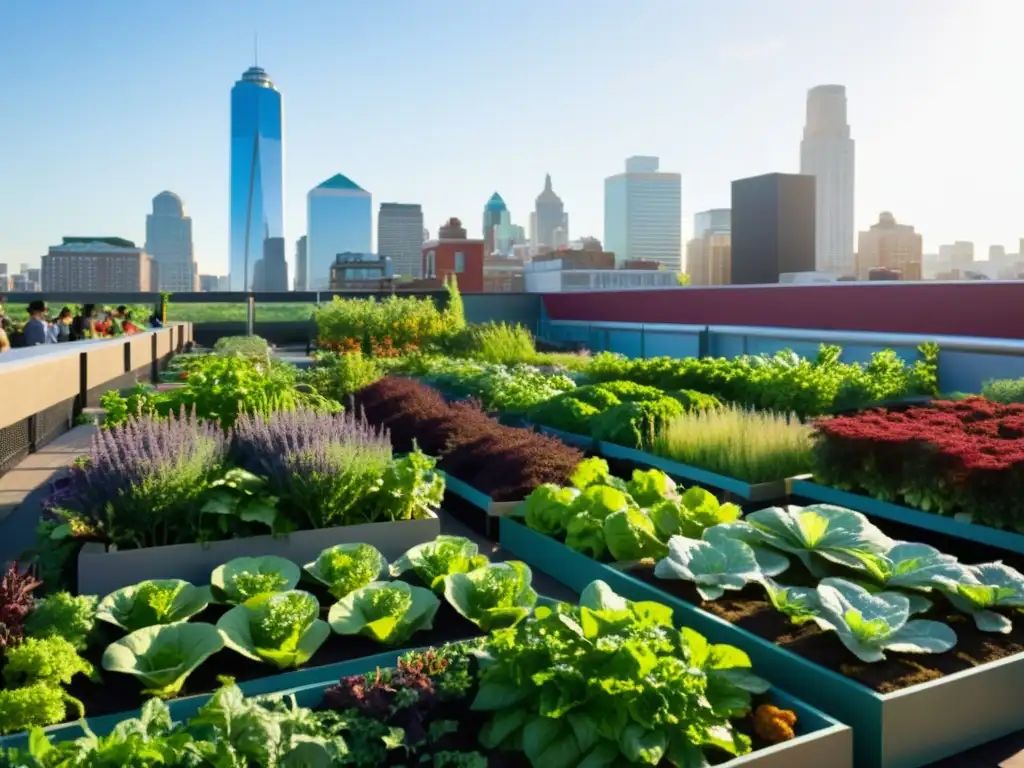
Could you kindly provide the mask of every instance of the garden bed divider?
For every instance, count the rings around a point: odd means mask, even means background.
[[[673,477],[687,480],[724,491],[742,501],[758,503],[784,499],[788,493],[786,479],[755,484],[749,483],[703,469],[680,463],[643,451],[604,441],[600,441],[596,444],[598,453],[608,458],[628,461],[658,469]]]
[[[399,657],[414,650],[426,650],[422,648],[404,648],[322,666],[290,671],[238,683],[239,687],[246,696],[264,695],[284,690],[297,689],[315,684],[322,690],[336,683],[340,678],[373,670],[378,667],[394,667]],[[167,704],[172,718],[176,722],[192,717],[211,697],[211,692],[169,700]],[[98,736],[107,736],[120,721],[140,717],[141,708],[122,712],[86,718],[87,726]],[[84,737],[85,733],[80,720],[46,727],[42,730],[51,740],[62,741]],[[28,743],[28,732],[23,731],[0,737],[0,748],[23,747]]]
[[[598,562],[511,519],[501,519],[501,548],[578,592],[595,579],[604,580],[614,591],[631,600],[653,600],[673,607],[677,626],[688,626],[704,634],[711,642],[731,644],[749,653],[754,671],[793,695],[853,728],[854,763],[860,768],[918,768],[1024,728],[1024,710],[1019,705],[1019,693],[1024,687],[1024,653],[888,694],[880,694],[859,683],[714,616],[612,566]],[[837,764],[831,758],[820,765]]]
[[[279,537],[269,535],[222,540],[205,543],[188,543],[138,549],[109,551],[102,543],[86,543],[79,554],[77,565],[79,594],[95,594],[100,596],[147,579],[182,579],[197,585],[208,584],[211,573],[217,567],[236,557],[274,555],[281,556],[301,566],[313,560],[325,548],[342,543],[367,543],[377,548],[389,562],[397,559],[412,546],[434,540],[440,533],[440,519],[432,512],[430,517],[424,519],[381,522],[298,531]]]
[[[596,449],[597,442],[592,437],[563,431],[554,428],[541,425],[533,425],[536,431],[540,433],[559,440],[567,445],[579,448],[585,451],[592,451]]]
[[[448,474],[444,474],[446,490],[484,513],[479,520],[463,520],[466,524],[482,533],[488,540],[497,541],[499,534],[499,521],[502,515],[507,514],[521,505],[523,501],[495,501],[486,494],[474,488],[468,484]]]
[[[1019,554],[1024,554],[1024,535],[987,526],[959,520],[935,513],[921,511],[901,505],[878,500],[865,495],[839,490],[813,482],[811,474],[792,478],[789,482],[790,494],[817,502],[831,504],[855,510],[871,517],[875,517],[1010,551]]]

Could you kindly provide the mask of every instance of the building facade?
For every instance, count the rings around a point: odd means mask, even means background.
[[[856,261],[856,275],[860,280],[870,279],[873,271],[885,275],[885,270],[898,273],[903,280],[921,280],[923,276],[923,238],[912,225],[898,224],[891,212],[881,212],[878,221],[867,230],[859,233]]]
[[[253,290],[273,292],[288,292],[288,272],[285,251],[285,239],[281,237],[264,238],[263,245],[263,252],[258,271],[259,282]]]
[[[451,218],[439,230],[437,239],[425,241],[422,245],[423,277],[443,282],[453,275],[457,280],[460,291],[464,293],[481,293],[484,289],[484,275],[485,245],[483,239],[469,239],[466,230],[458,218]]]
[[[232,292],[252,288],[255,262],[262,258],[264,239],[284,236],[283,205],[283,107],[281,95],[264,69],[254,66],[247,70],[231,90],[231,103],[229,280]]]
[[[308,291],[308,265],[307,236],[304,235],[297,240],[296,245],[295,271],[294,286],[295,291]]]
[[[42,257],[42,290],[49,292],[101,292],[112,293],[151,292],[158,289],[158,268],[153,259],[144,249],[136,246],[132,241],[113,237],[65,237],[60,246],[51,246],[48,253]]]
[[[343,174],[336,174],[309,192],[307,196],[307,229],[308,281],[310,290],[328,290],[330,285],[330,271],[338,253],[372,253],[372,195]]]
[[[806,121],[801,147],[800,174],[814,176],[816,181],[816,271],[851,275],[855,272],[854,253],[855,146],[847,119],[847,100],[845,87],[841,85],[823,85],[809,89],[806,108]]]
[[[535,247],[541,246],[556,247],[556,230],[560,228],[564,229],[567,238],[568,226],[568,221],[563,202],[559,196],[553,191],[551,176],[547,173],[544,188],[535,201],[534,219],[530,222],[535,231],[531,237],[532,243]]]
[[[815,272],[815,177],[807,175],[774,173],[732,181],[731,232],[731,284],[754,284],[777,283],[782,273]]]
[[[493,254],[495,250],[495,228],[501,224],[503,213],[508,219],[508,208],[499,193],[495,191],[484,207],[482,232],[487,255]]]
[[[370,253],[339,253],[331,266],[330,289],[335,291],[364,289],[369,290],[383,290],[391,284],[394,277],[393,264],[390,258]]]
[[[220,290],[221,280],[224,279],[220,276],[215,275],[201,274],[199,277],[199,290],[202,292],[216,292]]]
[[[626,172],[606,178],[604,209],[604,247],[615,254],[619,264],[633,259],[656,260],[672,272],[680,272],[682,257],[681,210],[681,174],[660,172],[658,157],[633,157],[626,160]]]
[[[192,219],[185,215],[182,199],[171,191],[163,191],[152,200],[152,212],[146,217],[146,238],[145,249],[155,260],[159,267],[159,287],[160,291],[190,292],[198,289],[198,274],[194,256]]]
[[[728,285],[731,281],[731,209],[712,209],[694,214],[694,236],[687,244],[685,273],[689,276],[691,285]]]
[[[377,250],[380,256],[390,258],[394,274],[406,278],[422,278],[422,244],[427,238],[426,231],[423,226],[423,214],[421,204],[381,203],[378,214],[377,231]]]

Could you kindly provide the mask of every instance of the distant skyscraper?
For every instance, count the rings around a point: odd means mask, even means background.
[[[423,213],[420,204],[381,203],[378,214],[377,251],[379,255],[390,259],[394,275],[417,278],[422,276],[422,243],[427,239],[423,223]]]
[[[335,261],[337,254],[345,252],[372,253],[372,195],[343,174],[337,174],[308,192],[307,199],[308,279],[310,290],[328,290],[330,285],[331,266]]]
[[[659,172],[659,158],[642,156],[626,159],[626,172],[605,178],[604,228],[604,248],[616,255],[616,263],[620,265],[627,260],[654,260],[675,271],[680,271],[682,256],[681,211],[681,176],[677,173]]]
[[[713,209],[695,214],[694,219],[694,236],[687,244],[687,254],[686,271],[692,285],[726,285],[731,283],[731,209]]]
[[[266,238],[283,237],[283,114],[282,97],[264,70],[254,65],[244,73],[231,90],[230,245],[229,278],[232,291],[248,290],[253,284],[255,262],[261,258]]]
[[[854,247],[854,234],[855,144],[847,120],[847,101],[845,87],[840,85],[820,85],[808,91],[804,133],[801,145],[801,173],[816,177],[816,270],[822,272],[851,275],[855,272]]]
[[[173,192],[163,191],[153,199],[152,213],[147,215],[145,250],[157,261],[158,269],[160,291],[187,292],[197,290],[197,274],[194,256],[191,218],[186,216],[181,199]]]
[[[483,238],[485,245],[485,255],[491,255],[495,249],[495,228],[502,222],[502,213],[507,213],[507,207],[504,201],[498,192],[494,192],[486,204],[483,213]]]
[[[303,235],[296,243],[296,254],[295,275],[294,290],[299,291],[305,291],[309,290],[308,283],[308,265],[307,236]]]
[[[551,176],[547,173],[543,190],[536,200],[536,232],[534,246],[546,246],[553,249],[556,241],[555,230],[561,228],[566,223],[564,205],[560,197],[553,191]]]
[[[150,255],[131,241],[115,237],[64,237],[61,246],[50,246],[48,254],[42,256],[42,290],[50,292],[90,292],[123,293],[148,292],[156,290],[158,282],[154,279],[157,266]]]
[[[693,238],[700,238],[712,234],[731,233],[731,209],[712,209],[695,214]]]
[[[876,269],[896,271],[903,280],[921,280],[923,276],[923,242],[922,235],[915,232],[914,226],[897,223],[892,213],[882,212],[877,223],[871,226],[869,230],[860,232],[858,236],[858,248],[856,258],[856,276],[862,280],[872,279],[871,272]]]
[[[731,233],[731,284],[755,284],[778,283],[781,273],[815,272],[815,178],[807,175],[774,173],[732,181]]]
[[[287,265],[285,253],[285,239],[281,237],[269,237],[264,239],[263,244],[262,270],[263,286],[261,290],[275,292],[288,292]]]

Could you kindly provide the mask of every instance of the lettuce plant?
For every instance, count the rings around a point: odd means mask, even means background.
[[[363,543],[343,543],[328,548],[322,551],[314,561],[304,566],[305,571],[318,581],[326,586],[333,597],[340,599],[354,590],[381,578],[386,573],[388,566],[387,561],[379,551],[371,545]]]
[[[842,644],[862,661],[870,663],[885,660],[885,650],[901,653],[942,653],[954,647],[957,640],[955,632],[944,623],[927,620],[910,620],[910,601],[906,596],[893,592],[872,593],[860,586],[840,578],[825,578],[818,584],[815,622],[824,629],[835,631]]]
[[[700,539],[704,530],[715,525],[733,522],[740,518],[741,510],[736,504],[720,502],[715,496],[705,489],[695,486],[678,496],[661,499],[649,507],[649,514],[660,537],[666,540],[671,536],[677,535]]]
[[[301,571],[296,564],[282,557],[269,555],[257,557],[238,557],[216,568],[211,575],[211,588],[214,599],[221,603],[240,604],[253,597],[266,592],[281,592],[294,589],[301,577]]]
[[[556,536],[564,534],[568,516],[568,512],[579,493],[578,489],[571,487],[561,487],[548,483],[538,487],[524,500],[523,509],[526,526],[545,535]]]
[[[841,507],[825,504],[817,504],[805,507],[793,506],[768,508],[748,514],[744,520],[757,531],[763,543],[774,548],[797,556],[813,575],[823,575],[823,571],[816,558],[860,570],[881,568],[881,557],[891,550],[896,543],[870,522],[863,514]]]
[[[154,625],[165,625],[185,621],[205,609],[211,601],[210,589],[206,587],[197,587],[185,581],[176,579],[148,580],[114,591],[101,600],[97,608],[96,617],[130,632]]]
[[[665,473],[656,469],[643,470],[635,469],[626,487],[627,492],[636,503],[643,507],[648,507],[666,499],[678,497],[677,486],[674,480]]]
[[[678,579],[694,583],[698,593],[703,600],[714,600],[722,597],[726,590],[740,590],[748,584],[762,580],[764,575],[758,563],[753,549],[741,541],[724,536],[712,542],[675,536],[669,540],[667,556],[656,564],[654,574],[659,579]]]
[[[799,625],[814,620],[818,613],[818,602],[816,589],[779,585],[769,578],[765,578],[763,582],[770,601],[775,609],[788,617],[793,624]]]
[[[604,533],[604,521],[611,514],[634,505],[625,492],[609,485],[590,485],[579,494],[569,511],[569,516],[566,526],[566,546],[577,551],[587,554],[595,559],[603,559],[607,551],[607,544]]]
[[[397,577],[411,569],[423,584],[438,592],[444,591],[444,577],[454,573],[466,573],[489,563],[487,556],[478,554],[478,545],[464,537],[445,535],[439,535],[435,540],[411,547],[401,558],[390,566],[391,577]]]
[[[91,595],[73,595],[65,591],[52,594],[46,598],[37,602],[25,621],[25,632],[29,637],[44,638],[59,636],[69,641],[79,650],[86,648],[95,627],[98,597]]]
[[[1013,627],[1009,618],[993,610],[998,607],[1024,609],[1024,575],[1014,569],[999,562],[972,566],[964,566],[962,575],[958,579],[940,578],[940,588],[955,608],[971,615],[978,629],[987,632],[1010,633]]]
[[[491,714],[479,737],[484,748],[523,752],[532,766],[615,766],[668,764],[685,767],[707,765],[706,748],[740,756],[751,750],[750,739],[733,728],[731,720],[750,711],[752,692],[764,692],[769,685],[751,673],[748,655],[731,646],[709,644],[703,636],[689,629],[674,629],[671,609],[655,602],[627,602],[599,581],[585,588],[578,607],[563,603],[535,608],[534,619],[490,633],[480,661],[480,684],[471,708]]]
[[[188,675],[210,656],[224,647],[224,639],[215,626],[207,623],[184,623],[150,626],[140,629],[109,645],[102,656],[102,668],[107,671],[134,675],[145,687],[143,693],[163,698],[173,697],[179,693]]]
[[[659,538],[654,524],[646,511],[636,507],[626,507],[607,516],[604,520],[602,527],[605,543],[612,558],[617,561],[636,560],[651,558],[663,558],[668,552],[666,545]]]
[[[528,616],[537,600],[537,594],[531,586],[532,574],[526,563],[516,561],[490,564],[468,573],[457,573],[445,577],[445,596],[456,611],[485,631],[514,625]]]
[[[439,600],[430,589],[412,586],[404,582],[374,582],[354,591],[331,607],[328,618],[331,628],[340,635],[363,635],[383,644],[392,645],[403,643],[415,632],[431,629],[434,617],[440,605]]]
[[[320,605],[314,595],[300,590],[291,590],[286,592],[262,593],[233,608],[223,615],[217,624],[226,646],[251,659],[268,663],[283,669],[301,666],[313,656],[330,634],[330,626],[319,618]]]

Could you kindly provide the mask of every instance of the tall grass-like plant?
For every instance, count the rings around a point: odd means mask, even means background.
[[[488,362],[512,365],[522,362],[530,362],[538,356],[532,335],[524,326],[505,323],[488,323],[472,326],[468,331],[470,348],[468,352],[471,356]]]
[[[448,295],[448,302],[444,313],[447,328],[457,331],[465,328],[467,324],[465,314],[464,306],[456,275],[451,275],[446,278],[445,285],[446,291]]]
[[[182,409],[179,415],[164,419],[145,417],[130,419],[118,426],[97,431],[92,440],[89,454],[72,469],[71,480],[54,503],[85,520],[96,535],[120,548],[145,547],[195,541],[201,498],[222,469],[227,443],[225,435],[217,425],[197,419]]]
[[[297,528],[318,528],[369,521],[380,512],[374,494],[383,485],[385,475],[392,464],[392,449],[387,433],[372,427],[363,419],[347,414],[328,415],[307,411],[278,412],[268,417],[244,415],[239,418],[232,437],[231,457],[236,464],[249,471],[268,478],[268,490],[280,499],[279,510],[290,516]]]
[[[668,459],[754,484],[779,480],[807,472],[812,468],[811,427],[801,422],[795,415],[748,410],[734,405],[718,409],[688,412],[670,420],[654,439],[653,452]]]

